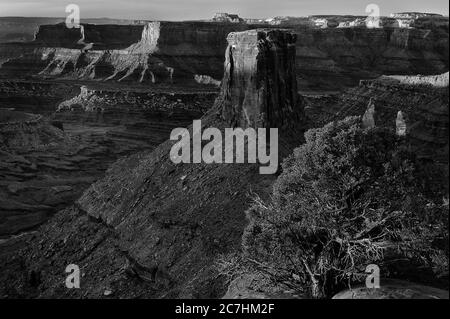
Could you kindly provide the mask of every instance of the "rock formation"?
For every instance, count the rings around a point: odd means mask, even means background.
[[[449,49],[448,42],[448,30],[432,29],[412,29],[384,28],[376,29],[354,28],[316,29],[295,27],[297,38],[297,68],[299,85],[305,90],[309,88],[313,90],[340,89],[357,85],[360,79],[367,79],[376,78],[384,74],[411,75],[421,74],[426,75],[438,74],[447,72],[449,67],[448,56]]]
[[[33,137],[24,139],[17,128],[34,128],[34,121],[17,124],[8,119],[5,132],[0,164],[0,212],[0,236],[20,233],[41,223],[57,210],[65,208],[35,232],[0,240],[0,297],[7,297],[157,297],[180,297],[199,298],[224,296],[227,287],[213,266],[218,256],[240,248],[242,231],[246,223],[244,212],[252,202],[251,193],[267,197],[276,176],[258,174],[258,164],[174,164],[168,156],[174,141],[167,141],[171,128],[185,126],[202,115],[202,126],[223,129],[230,127],[276,127],[280,129],[280,161],[301,143],[306,125],[304,106],[309,103],[308,114],[314,114],[314,127],[350,115],[368,115],[370,126],[383,125],[401,132],[406,124],[406,135],[419,158],[432,158],[448,166],[448,75],[427,76],[448,71],[448,30],[428,24],[423,28],[344,28],[330,18],[318,17],[315,21],[327,25],[323,30],[309,24],[312,20],[291,21],[290,30],[281,30],[275,25],[270,28],[247,31],[253,26],[244,23],[192,22],[148,22],[125,26],[83,24],[82,28],[70,31],[62,25],[41,26],[32,43],[0,45],[0,76],[15,78],[0,82],[0,106],[30,112],[49,114],[56,123],[47,122],[42,130],[29,129]],[[382,74],[402,75],[362,81],[358,86],[338,95],[305,99],[297,95],[297,80],[307,89],[325,90],[346,88],[363,78],[374,78]],[[68,263],[78,264],[83,270],[82,291],[65,289],[61,278]],[[33,138],[47,129],[75,137],[70,140],[50,138],[44,141]],[[22,140],[29,146],[18,153],[11,147]],[[220,95],[211,108],[212,101],[220,84]],[[403,77],[418,72],[425,77]],[[20,218],[20,227],[10,227]],[[372,109],[369,105],[376,105],[376,119]],[[211,86],[199,90],[199,84]]]
[[[32,76],[39,78],[97,80],[155,84],[195,85],[199,83],[215,84],[208,81],[198,81],[197,76],[208,77],[217,80],[221,78],[226,44],[225,39],[229,32],[253,29],[254,25],[242,23],[194,22],[148,22],[143,24],[125,25],[101,25],[85,24],[79,29],[68,29],[62,24],[40,26],[34,41],[26,43],[9,43],[0,45],[0,77],[21,78]],[[296,45],[297,58],[296,71],[297,79],[304,89],[331,90],[354,86],[362,78],[375,78],[383,74],[396,74],[407,75],[420,74],[427,75],[447,72],[449,67],[448,59],[449,45],[448,28],[432,24],[425,24],[419,28],[408,28],[390,27],[371,29],[355,26],[336,28],[319,28],[314,25],[324,19],[330,24],[329,20],[352,23],[354,17],[338,16],[326,16],[285,19],[274,20],[265,27],[276,28],[289,28],[295,31],[298,38]]]
[[[368,129],[376,127],[375,118],[376,109],[375,111],[375,105],[372,99],[371,99],[365,112],[363,115],[362,120],[362,127]]]
[[[240,18],[237,14],[221,13],[216,13],[212,19],[212,21],[219,22],[237,23],[241,23],[244,22],[244,19]]]
[[[397,127],[398,112],[400,111],[403,119],[407,118],[407,135],[416,153],[419,158],[429,158],[442,163],[448,165],[448,143],[449,125],[448,86],[442,87],[443,80],[449,75],[444,74],[422,78],[419,82],[416,76],[408,77],[386,76],[373,80],[361,81],[360,85],[332,98],[327,102],[322,99],[316,101],[308,100],[318,107],[315,111],[313,105],[307,110],[312,112],[314,118],[321,117],[316,114],[321,113],[322,119],[316,122],[315,126],[321,126],[333,120],[342,119],[348,116],[357,115],[362,116],[368,109],[369,104],[374,103],[376,107],[375,125],[388,127],[395,131]],[[437,81],[428,81],[428,79],[440,79]],[[437,83],[434,87],[433,83]]]
[[[212,105],[216,96],[216,92],[153,92],[146,90],[120,90],[98,86],[94,89],[83,86],[77,91],[75,86],[48,82],[0,81],[0,114],[2,121],[0,125],[0,175],[2,179],[0,186],[0,236],[11,235],[25,230],[29,230],[46,221],[57,211],[73,203],[92,182],[101,177],[106,170],[118,157],[152,149],[166,140],[174,127],[185,127],[204,114]],[[15,106],[10,110],[1,110],[7,106]],[[23,113],[18,111],[35,112],[36,114]]]
[[[253,30],[248,32],[232,33],[228,36],[228,47],[226,51],[225,72],[221,92],[222,114],[224,119],[233,126],[246,127],[278,127],[282,129],[287,129],[300,126],[303,115],[302,102],[297,92],[297,86],[294,61],[295,61],[295,44],[296,38],[295,34],[279,30]]]
[[[449,292],[441,289],[399,280],[382,280],[382,284],[380,288],[376,289],[369,289],[365,287],[354,287],[353,289],[344,291],[337,294],[332,299],[449,299]]]
[[[408,127],[406,121],[405,116],[402,111],[398,111],[396,121],[396,134],[399,136],[406,136]]]
[[[168,140],[151,152],[144,152],[119,161],[111,167],[104,179],[94,183],[73,206],[56,215],[34,237],[27,248],[13,257],[6,255],[0,259],[3,269],[12,269],[19,263],[25,265],[26,271],[45,272],[42,284],[34,288],[26,281],[7,271],[1,272],[1,296],[9,295],[54,296],[79,297],[80,291],[63,289],[60,277],[68,261],[79,265],[86,273],[83,279],[83,297],[104,297],[104,290],[114,291],[114,297],[221,297],[227,289],[222,279],[216,272],[214,264],[219,255],[239,248],[243,229],[246,225],[244,212],[253,201],[248,195],[250,191],[266,197],[275,177],[271,175],[259,175],[258,164],[175,164],[170,161],[170,149],[174,142]],[[257,111],[273,114],[288,127],[297,124],[295,118],[283,120],[282,116],[291,116],[291,112],[302,114],[303,105],[283,104],[283,112],[260,107],[264,105],[277,108],[271,101],[273,92],[293,92],[287,89],[292,82],[290,70],[281,71],[282,65],[293,66],[295,57],[293,46],[294,37],[287,31],[258,30],[235,34],[229,38],[229,46],[235,45],[247,49],[233,53],[233,61],[248,61],[249,65],[264,64],[271,67],[247,69],[240,63],[234,64],[234,75],[229,74],[231,68],[225,68],[223,87],[229,87],[227,80],[245,72],[254,72],[246,75],[259,79],[261,83],[270,82],[264,99],[257,99],[249,90],[245,96],[259,103],[252,113],[257,119]],[[244,92],[232,89],[229,96],[218,97],[215,105],[202,120],[202,125],[222,129],[230,125],[222,117],[223,106],[228,105],[235,118],[246,118],[236,113],[241,105],[222,104],[226,101],[236,101],[234,94]],[[281,146],[280,157],[289,154],[293,147],[301,142],[302,134],[294,134],[294,141],[285,150]],[[281,52],[292,52],[282,59]],[[281,145],[287,145],[282,136],[279,141]],[[266,124],[274,125],[269,116]],[[290,97],[290,103],[301,101]],[[53,264],[52,268],[47,266],[49,259]],[[249,82],[248,89],[257,84]],[[246,39],[253,40],[246,43],[239,43]]]
[[[63,24],[40,26],[34,42],[29,45],[34,49],[17,58],[3,62],[1,73],[7,74],[37,75],[42,78],[91,79],[157,83],[179,81],[186,83],[195,84],[194,75],[208,75],[214,78],[221,78],[223,54],[226,45],[224,39],[229,32],[248,29],[247,25],[200,22],[151,22],[144,25],[83,25],[78,29],[69,29]],[[31,68],[20,68],[30,63]]]
[[[445,88],[449,86],[449,72],[442,74],[425,76],[421,75],[413,76],[400,76],[398,75],[381,77],[386,82],[391,82],[395,85],[396,83],[400,83],[408,85],[424,86],[428,86],[438,88]]]
[[[439,14],[426,13],[416,12],[403,12],[399,13],[392,13],[390,16],[391,18],[396,20],[399,27],[406,28],[424,28],[432,26],[437,27],[448,27],[448,17],[445,17]]]

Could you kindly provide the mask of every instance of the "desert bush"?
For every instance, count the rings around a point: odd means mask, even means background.
[[[312,297],[330,296],[345,285],[360,281],[367,276],[364,272],[367,265],[376,263],[386,275],[390,268],[401,261],[418,267],[448,271],[448,247],[441,247],[435,243],[448,240],[448,205],[442,204],[442,194],[427,196],[419,177],[417,162],[405,139],[398,137],[390,130],[383,128],[362,129],[359,117],[350,117],[342,121],[330,123],[322,128],[310,130],[305,134],[306,143],[298,148],[283,164],[283,171],[275,183],[271,200],[266,202],[258,198],[246,214],[250,222],[243,234],[243,256],[283,282],[289,281],[300,289],[307,287]]]

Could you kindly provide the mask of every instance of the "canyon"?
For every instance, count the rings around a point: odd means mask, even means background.
[[[407,21],[408,28],[388,25],[378,29],[355,27],[357,17],[318,16],[305,19],[245,20],[226,22],[197,21],[175,22],[121,21],[85,21],[79,29],[68,29],[60,21],[46,20],[27,24],[15,35],[0,37],[0,264],[4,271],[0,275],[0,297],[56,297],[75,298],[102,297],[141,298],[221,298],[228,290],[228,281],[214,266],[221,255],[240,249],[242,232],[246,224],[245,213],[256,195],[268,199],[277,175],[259,175],[259,164],[175,164],[168,158],[173,142],[169,140],[171,129],[188,126],[201,117],[202,127],[279,128],[279,163],[304,141],[304,131],[350,116],[362,116],[372,108],[375,125],[395,129],[400,111],[407,138],[420,159],[437,161],[448,169],[448,18],[410,15],[390,17]],[[71,262],[82,268],[82,290],[68,290],[63,286],[64,269]],[[327,20],[327,27],[317,26],[321,19]]]
[[[257,24],[195,21],[191,22],[145,22],[128,25],[94,24],[82,24],[80,28],[67,29],[64,23],[39,26],[31,41],[6,42],[0,46],[0,77],[15,77],[28,78],[109,81],[156,84],[183,85],[198,85],[204,77],[216,81],[221,80],[227,34],[234,31],[243,31],[259,27],[284,28],[293,30],[298,38],[296,45],[296,68],[297,80],[304,89],[334,90],[356,85],[361,78],[375,78],[384,74],[437,74],[446,72],[448,68],[448,17],[446,25],[430,25],[411,28],[386,27],[371,29],[363,27],[318,28],[300,23],[273,25],[261,22]],[[314,21],[315,17],[307,20]]]

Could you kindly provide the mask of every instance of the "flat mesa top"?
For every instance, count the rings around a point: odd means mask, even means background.
[[[266,39],[274,41],[281,41],[287,43],[295,43],[296,39],[296,34],[292,30],[286,29],[277,29],[263,28],[254,29],[238,32],[232,32],[228,34],[227,40],[230,44],[235,42],[246,43],[256,43],[260,40],[264,40]]]

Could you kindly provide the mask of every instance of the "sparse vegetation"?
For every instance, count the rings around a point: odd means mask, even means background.
[[[364,272],[367,265],[374,263],[381,267],[383,276],[398,275],[402,272],[421,271],[448,272],[448,245],[442,244],[448,241],[448,205],[442,199],[446,194],[434,193],[431,197],[426,190],[429,185],[420,180],[420,166],[412,153],[408,151],[407,141],[386,128],[361,129],[359,117],[351,117],[307,132],[305,144],[296,149],[283,165],[283,172],[275,183],[272,200],[268,203],[257,198],[247,214],[249,222],[243,237],[243,260],[277,280],[295,287],[299,290],[306,289],[315,298],[330,296],[346,285],[360,281],[367,276]],[[399,269],[399,265],[408,265],[409,269]]]

